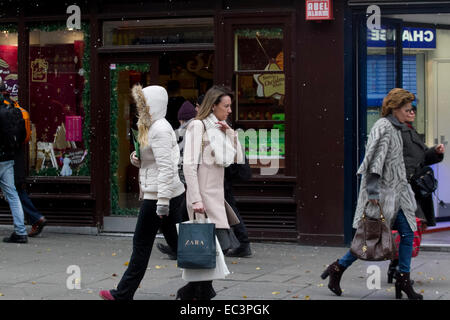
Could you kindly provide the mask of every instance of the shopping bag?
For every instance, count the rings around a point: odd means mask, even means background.
[[[186,269],[214,269],[216,266],[216,245],[215,224],[208,222],[203,223],[199,220],[195,220],[179,224],[178,231],[179,235],[178,236],[177,261],[178,267]]]
[[[230,273],[229,269],[228,269],[226,264],[224,255],[221,248],[221,247],[216,235],[215,239],[216,247],[216,267],[213,269],[183,269],[182,274],[182,279],[189,282],[202,281],[208,281],[220,279],[225,279]],[[209,219],[204,219],[202,220],[197,220],[196,224],[197,223],[211,223]],[[193,221],[189,221],[176,225],[178,232],[181,224],[186,224],[193,223]]]
[[[217,253],[216,262],[216,267],[213,269],[183,269],[182,275],[182,279],[188,282],[204,281],[208,281],[221,279],[225,279],[230,273],[230,272],[226,265],[224,255],[221,248],[216,236],[216,249]]]
[[[413,248],[412,257],[416,257],[419,253],[422,236],[424,230],[423,229],[423,225],[421,219],[417,218],[416,219],[417,227],[417,231],[414,232]],[[397,250],[396,255],[396,259],[398,259],[398,250],[401,238],[400,234],[395,230],[393,230],[392,233]]]

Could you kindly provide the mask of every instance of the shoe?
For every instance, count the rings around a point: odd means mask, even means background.
[[[329,276],[330,276],[328,287],[332,292],[341,297],[342,291],[340,287],[340,282],[342,275],[346,269],[347,268],[342,266],[338,263],[338,259],[337,261],[330,265],[328,267],[322,274],[320,278],[325,279]]]
[[[99,292],[99,296],[104,300],[115,300],[115,299],[112,295],[109,290],[103,290]]]
[[[34,237],[40,234],[42,231],[47,222],[48,221],[44,218],[46,217],[42,217],[34,224],[33,224],[31,229],[29,233],[28,234],[29,237]]]
[[[227,251],[225,255],[228,257],[250,257],[252,254],[249,244],[246,244],[235,249],[231,249]]]
[[[387,282],[390,284],[393,283],[393,279],[396,274],[397,270],[397,268],[399,261],[398,259],[394,259],[396,260],[391,260],[388,270],[387,274],[388,280]]]
[[[177,260],[177,254],[173,252],[171,248],[167,245],[165,245],[161,243],[157,243],[157,245],[156,245],[159,251],[164,254],[168,255],[169,259],[172,260]]]
[[[196,300],[210,300],[216,296],[216,293],[212,285],[212,281],[204,281],[200,282],[196,282],[195,289],[195,294]]]
[[[401,299],[402,297],[402,291],[406,293],[408,297],[409,300],[423,300],[423,296],[422,295],[415,292],[412,286],[410,278],[410,273],[401,272],[397,272],[395,279],[396,279],[395,287],[396,295],[396,299]]]
[[[8,243],[27,243],[28,241],[28,239],[26,235],[18,235],[14,232],[9,236],[11,237],[5,237],[3,240],[3,242]]]
[[[388,283],[391,284],[393,283],[393,279],[396,279],[396,277],[398,274],[397,267],[399,263],[399,260],[397,259],[393,260],[391,260],[391,262],[389,266],[387,275],[388,279]],[[412,287],[414,284],[414,280],[410,279],[411,285]]]
[[[176,296],[176,300],[196,300],[195,293],[195,285],[191,282],[189,282],[189,283],[182,287],[183,288],[178,289]]]

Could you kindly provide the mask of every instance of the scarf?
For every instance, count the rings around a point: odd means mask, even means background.
[[[236,150],[234,146],[233,147],[234,141],[233,142],[234,136],[226,135],[223,131],[219,129],[218,120],[212,112],[208,117],[203,120],[206,130],[209,142],[212,149],[214,153],[215,163],[220,166],[227,167],[233,163],[236,155]]]

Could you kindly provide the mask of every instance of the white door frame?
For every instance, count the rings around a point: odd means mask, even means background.
[[[439,133],[438,120],[438,69],[440,63],[450,63],[450,58],[437,58],[433,60],[433,77],[432,82],[433,89],[432,108],[429,109],[433,111],[433,117],[428,118],[433,121],[432,128],[432,134],[433,140],[431,145],[441,144]],[[434,199],[434,204],[435,212],[436,216],[439,216],[439,210],[440,208],[437,197],[433,197]],[[446,147],[447,158],[450,151],[450,145],[448,143]],[[439,164],[435,165],[436,171],[436,176],[440,175],[439,174]],[[438,186],[437,194],[439,195],[439,184]],[[450,139],[450,137],[446,137],[447,141]],[[430,114],[428,111],[428,115]],[[429,133],[431,132],[427,130]]]

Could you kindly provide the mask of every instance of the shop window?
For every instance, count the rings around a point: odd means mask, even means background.
[[[18,100],[18,54],[18,36],[17,32],[13,26],[0,26],[0,82],[5,82],[10,98],[16,101]]]
[[[252,167],[261,167],[269,164],[270,160],[276,160],[280,168],[285,168],[285,77],[283,43],[283,28],[259,28],[257,29],[238,29],[234,31],[235,55],[234,75],[236,98],[236,108],[235,119],[238,126],[244,130],[240,135],[240,139]]]
[[[85,53],[85,31],[73,31],[47,26],[41,30],[34,29],[30,30],[29,65],[29,107],[32,126],[29,155],[30,175],[63,176],[74,176],[89,175],[88,156],[88,146],[89,124],[87,120],[89,116],[88,107],[89,100],[85,94],[88,89],[87,77],[88,63],[88,57]]]
[[[153,20],[128,20],[104,22],[103,27],[103,32],[104,46],[124,46],[147,45],[199,44],[212,44],[214,36],[214,27],[212,18],[199,18],[197,19],[175,19]]]

